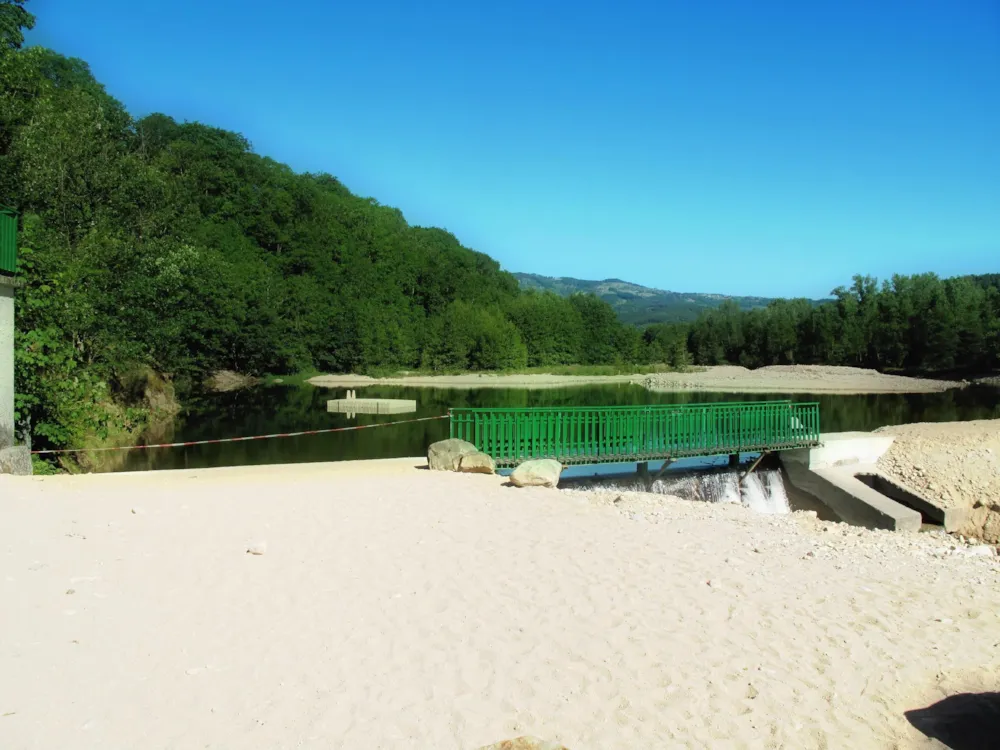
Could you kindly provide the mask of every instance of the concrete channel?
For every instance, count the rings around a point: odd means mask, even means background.
[[[780,459],[789,481],[795,488],[812,496],[828,507],[844,521],[855,525],[899,531],[920,531],[925,515],[934,522],[958,524],[958,518],[946,519],[943,510],[926,500],[914,502],[915,493],[909,492],[879,474],[876,465],[878,460],[892,445],[894,437],[860,432],[823,434],[820,446],[781,452]]]

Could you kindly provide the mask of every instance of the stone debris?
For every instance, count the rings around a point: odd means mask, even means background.
[[[258,541],[251,544],[246,551],[248,554],[260,556],[265,554],[267,550],[267,541]]]

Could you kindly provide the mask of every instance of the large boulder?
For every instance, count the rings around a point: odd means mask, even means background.
[[[453,438],[433,443],[428,450],[428,465],[431,470],[446,471],[458,471],[462,457],[480,452],[475,446],[463,440]]]
[[[529,460],[519,465],[510,476],[511,483],[517,487],[536,486],[556,487],[562,471],[562,466],[558,461],[550,459],[543,459],[539,460]]]
[[[464,473],[495,474],[495,464],[493,460],[489,455],[478,451],[475,453],[463,455],[460,459],[459,471]]]
[[[491,745],[480,748],[480,750],[569,750],[564,746],[559,744],[546,741],[530,736],[525,736],[514,739],[502,741]]]

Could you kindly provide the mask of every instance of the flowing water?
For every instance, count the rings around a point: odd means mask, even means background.
[[[883,425],[923,421],[943,421],[1000,418],[1000,388],[976,387],[933,394],[829,395],[731,394],[701,392],[653,393],[638,385],[579,386],[538,390],[512,389],[457,389],[378,387],[358,389],[358,396],[415,399],[418,407],[414,415],[348,415],[326,413],[326,400],[344,396],[344,389],[326,389],[307,386],[272,386],[231,393],[194,396],[185,400],[186,407],[166,435],[158,436],[157,442],[180,442],[376,424],[406,417],[427,417],[447,414],[449,407],[607,406],[632,404],[770,400],[788,398],[798,401],[819,401],[822,431],[871,430]],[[125,470],[172,469],[421,456],[430,443],[448,436],[447,419],[329,434],[177,448],[130,451],[121,468]],[[608,467],[583,467],[574,470],[576,476],[608,471]],[[720,487],[715,496],[732,496]],[[635,472],[635,465],[621,467]]]
[[[741,485],[740,480],[747,471],[745,467],[738,470],[728,469],[712,469],[697,471],[668,472],[649,486],[639,477],[628,475],[610,478],[584,478],[575,480],[571,477],[565,484],[569,488],[580,490],[596,489],[613,492],[648,492],[704,502],[742,504],[756,511],[767,514],[782,514],[791,512],[792,508],[780,469],[762,469],[747,475]]]

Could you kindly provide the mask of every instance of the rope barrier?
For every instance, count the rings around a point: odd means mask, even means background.
[[[442,419],[447,419],[449,415],[436,416],[389,422],[354,426],[252,436],[157,444],[115,447],[82,448],[76,449],[58,449],[36,450],[31,451],[32,455],[74,453],[140,450],[159,448],[168,448],[227,443],[321,434],[350,431],[437,420]]]

